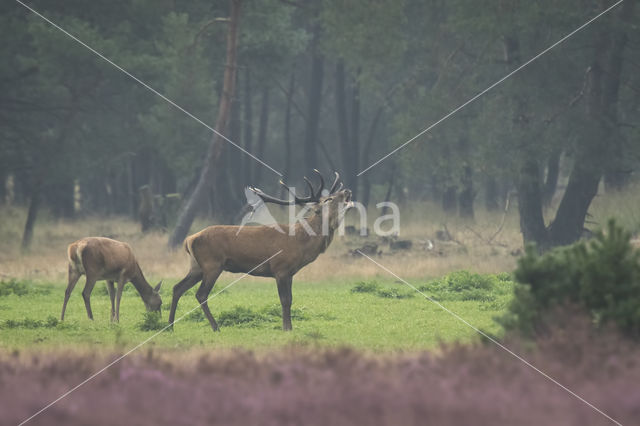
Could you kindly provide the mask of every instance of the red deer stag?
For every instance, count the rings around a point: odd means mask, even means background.
[[[316,259],[318,255],[327,249],[346,209],[351,206],[351,191],[347,189],[341,190],[342,185],[339,181],[339,174],[335,172],[335,179],[327,196],[322,196],[324,181],[321,174],[316,170],[320,177],[320,186],[316,191],[309,180],[304,178],[311,192],[307,197],[296,197],[292,190],[281,182],[295,197],[291,200],[282,200],[268,195],[259,189],[250,187],[264,202],[282,205],[291,205],[295,204],[309,206],[309,212],[305,221],[289,225],[280,224],[278,229],[274,226],[252,226],[248,227],[228,226],[211,226],[185,239],[184,247],[190,257],[191,264],[188,274],[174,286],[169,319],[169,324],[173,325],[178,301],[185,292],[202,280],[196,296],[214,332],[218,330],[218,326],[208,307],[207,300],[221,271],[249,273],[250,275],[275,278],[282,308],[282,325],[284,330],[292,330],[290,310],[292,301],[292,277],[302,268]]]
[[[159,292],[162,282],[158,283],[155,288],[147,282],[129,245],[112,239],[100,237],[88,237],[72,243],[68,246],[68,285],[66,289],[62,310],[61,319],[63,321],[68,300],[77,282],[82,275],[86,276],[85,286],[82,294],[89,319],[93,319],[90,303],[90,296],[97,280],[107,280],[109,294],[111,302],[111,321],[119,321],[120,302],[124,286],[127,282],[131,281],[140,295],[148,311],[160,311],[162,301]],[[117,293],[115,291],[114,282],[118,282]],[[114,297],[117,301],[114,307]]]

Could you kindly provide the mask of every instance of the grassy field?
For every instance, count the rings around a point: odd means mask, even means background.
[[[275,282],[270,279],[247,277],[210,301],[211,310],[222,325],[220,333],[212,333],[198,309],[175,326],[175,331],[162,333],[149,343],[165,348],[212,347],[228,348],[239,346],[252,349],[297,344],[336,346],[347,345],[370,350],[414,350],[436,347],[440,341],[471,340],[478,338],[475,332],[432,303],[395,280],[373,262],[352,255],[354,249],[373,243],[378,245],[376,260],[417,287],[456,271],[468,270],[481,274],[498,274],[511,271],[522,248],[516,205],[512,205],[507,214],[478,210],[474,221],[466,221],[446,216],[434,203],[417,203],[403,208],[400,237],[413,241],[412,250],[395,252],[378,237],[338,236],[325,254],[297,274],[294,280],[294,332],[280,332],[280,311]],[[87,346],[129,347],[156,332],[143,330],[144,307],[131,285],[127,286],[121,308],[121,324],[109,323],[109,301],[104,282],[97,285],[92,298],[95,322],[87,319],[81,296],[83,278],[71,298],[65,323],[57,325],[66,281],[66,245],[88,235],[108,236],[130,242],[150,283],[164,278],[162,319],[153,327],[166,323],[172,287],[188,270],[188,258],[182,250],[171,251],[166,248],[167,235],[159,232],[141,234],[137,223],[122,217],[103,218],[88,216],[71,221],[54,219],[43,214],[36,225],[33,244],[30,252],[20,252],[18,243],[26,213],[24,208],[0,206],[0,281],[8,283],[14,280],[30,289],[25,295],[8,294],[0,296],[0,348]],[[504,286],[492,288],[487,297],[443,297],[442,303],[477,327],[499,336],[502,328],[492,319],[504,311],[510,295],[511,284],[503,282]],[[599,195],[594,201],[591,220],[601,224],[611,215],[633,232],[639,231],[640,186],[635,186],[624,193]],[[178,317],[197,305],[193,290],[181,299]],[[223,273],[213,292],[221,289],[240,275]],[[355,285],[377,282],[380,288],[372,292],[353,292]],[[453,240],[444,241],[436,237],[445,228]],[[192,232],[203,228],[209,224],[201,221],[193,224]],[[427,249],[427,241],[433,243],[433,248]]]
[[[166,331],[153,338],[149,345],[166,348],[185,349],[201,347],[216,348],[240,347],[254,349],[281,347],[292,344],[334,346],[349,346],[373,350],[416,350],[436,347],[439,342],[477,339],[476,333],[436,305],[403,284],[387,280],[359,282],[345,280],[340,282],[294,282],[293,333],[281,332],[280,306],[274,280],[262,279],[251,281],[240,281],[210,300],[209,304],[221,327],[220,333],[213,333],[196,302],[193,289],[182,297],[176,317],[186,316],[176,324],[174,332]],[[40,284],[5,281],[0,288],[0,325],[0,346],[8,350],[28,347],[63,348],[69,345],[121,349],[130,347],[153,335],[166,324],[171,297],[171,286],[167,285],[162,291],[163,305],[161,320],[146,314],[142,302],[130,283],[126,288],[122,299],[120,324],[113,324],[109,322],[110,303],[104,283],[97,284],[92,296],[93,322],[87,318],[81,295],[82,280],[71,297],[64,322],[58,322],[65,287],[62,283]],[[501,334],[500,326],[492,319],[503,311],[510,297],[512,282],[489,277],[490,288],[464,290],[449,289],[449,284],[438,281],[429,284],[416,280],[412,283],[476,326],[491,333]],[[226,286],[239,275],[227,275],[218,282],[212,294]],[[468,275],[482,281],[486,276]]]

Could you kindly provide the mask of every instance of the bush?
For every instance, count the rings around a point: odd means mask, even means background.
[[[13,328],[25,328],[29,329],[44,328],[53,328],[57,327],[59,323],[58,319],[52,316],[48,316],[45,321],[29,318],[25,318],[21,320],[6,319],[1,325],[2,328],[12,329]]]
[[[144,312],[143,317],[143,321],[138,324],[138,328],[143,331],[147,331],[160,330],[166,327],[168,325],[164,323],[163,324],[160,312]]]
[[[395,288],[390,288],[388,289],[381,289],[376,292],[376,295],[383,298],[405,299],[414,297],[414,294],[409,292],[403,292]]]
[[[512,287],[512,283],[509,274],[503,274],[495,275],[489,274],[481,275],[463,270],[450,273],[442,278],[432,281],[425,285],[419,287],[419,290],[430,295],[434,300],[464,301],[471,300],[487,302],[494,301],[499,294],[506,294]]]
[[[578,304],[590,312],[595,323],[613,322],[628,334],[640,337],[640,252],[630,245],[631,234],[618,227],[612,219],[608,224],[606,233],[599,231],[590,242],[580,242],[568,247],[554,249],[540,256],[534,246],[527,247],[525,255],[518,261],[515,277],[520,284],[516,287],[513,300],[509,307],[509,312],[500,320],[507,329],[516,329],[528,335],[539,333],[547,330],[550,325],[545,317],[551,309],[565,303]]]
[[[0,281],[0,297],[12,295],[23,296],[29,294],[49,294],[52,289],[32,285],[27,282],[23,281],[19,281],[12,279],[8,281]]]
[[[231,311],[224,311],[219,314],[217,320],[218,324],[222,326],[239,326],[256,327],[263,323],[272,320],[268,316],[262,313],[254,311],[249,308],[241,306],[235,306]]]
[[[373,293],[378,291],[379,289],[379,285],[374,281],[370,282],[366,282],[362,281],[363,282],[358,282],[351,290],[351,292],[356,293]]]

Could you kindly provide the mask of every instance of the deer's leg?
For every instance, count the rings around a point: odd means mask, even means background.
[[[204,275],[203,280],[196,294],[196,298],[200,304],[202,308],[205,315],[209,321],[213,331],[218,331],[218,326],[213,316],[212,315],[208,306],[207,300],[211,291],[213,288],[217,279],[222,271],[221,267],[213,272]]]
[[[93,320],[93,317],[90,304],[90,296],[96,282],[96,279],[87,273],[86,278],[86,282],[82,294],[89,319]]]
[[[173,294],[170,311],[169,318],[169,323],[172,327],[175,317],[175,314],[179,298],[187,291],[194,286],[201,280],[203,276],[201,271],[193,271],[193,270],[188,273],[189,274],[173,287]]]
[[[292,330],[291,317],[292,291],[292,276],[286,276],[284,277],[280,277],[276,279],[277,283],[278,291],[282,308],[282,312],[283,330],[288,331]]]
[[[119,312],[121,299],[124,287],[126,283],[126,280],[121,277],[118,281],[118,283],[116,295],[116,304],[115,321],[119,323]]]
[[[111,321],[114,321],[116,317],[115,312],[115,304],[114,304],[116,292],[115,291],[114,282],[109,280],[108,282],[107,280],[107,287],[111,303]]]
[[[64,321],[64,316],[66,309],[67,304],[71,294],[75,286],[81,275],[76,269],[69,265],[68,274],[68,284],[65,293],[62,310],[61,317],[61,321]]]

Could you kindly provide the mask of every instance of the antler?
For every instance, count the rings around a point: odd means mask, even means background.
[[[316,169],[312,170],[319,175],[320,183],[318,188],[314,189],[313,185],[309,179],[304,175],[304,180],[309,188],[309,195],[305,197],[298,197],[293,189],[285,184],[281,179],[279,183],[293,196],[293,200],[284,200],[268,195],[261,190],[252,186],[248,188],[261,198],[265,203],[267,202],[282,205],[302,204],[319,202],[325,185],[324,179],[321,173]],[[333,194],[341,189],[343,185],[341,182],[339,183],[340,178],[339,173],[335,172],[335,179],[328,193]]]
[[[322,174],[316,169],[312,170],[319,175],[320,181],[320,185],[318,189],[315,194],[315,197],[318,201],[322,193],[325,183]]]
[[[335,177],[335,179],[329,191],[330,194],[334,194],[336,192],[340,191],[341,187],[342,189],[343,184],[341,181],[338,187],[338,181],[339,183],[340,176],[338,172],[334,171]]]

